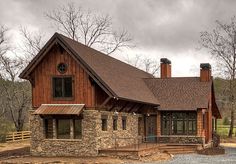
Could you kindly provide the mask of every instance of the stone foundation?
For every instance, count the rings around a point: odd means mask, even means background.
[[[167,143],[182,144],[204,144],[204,139],[203,137],[195,136],[162,136],[158,137],[158,142],[163,143]]]
[[[82,139],[45,139],[45,132],[43,120],[39,115],[31,115],[30,120],[30,127],[32,132],[31,141],[31,154],[34,156],[98,156],[98,149],[104,149],[113,147],[118,146],[125,146],[133,144],[138,142],[138,118],[142,115],[134,115],[130,113],[119,113],[118,115],[117,130],[113,130],[113,120],[114,112],[110,112],[93,110],[83,110],[82,129]],[[102,131],[102,123],[101,116],[103,115],[107,115],[107,131]],[[122,130],[122,118],[124,115],[126,118],[126,130]]]

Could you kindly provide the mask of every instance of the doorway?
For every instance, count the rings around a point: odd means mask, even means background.
[[[146,142],[156,142],[157,130],[157,115],[149,115],[151,116],[147,116],[145,117],[146,131]]]

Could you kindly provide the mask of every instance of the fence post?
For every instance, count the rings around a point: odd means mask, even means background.
[[[15,133],[13,131],[12,138],[13,136],[13,141],[15,141],[15,134],[14,136]]]

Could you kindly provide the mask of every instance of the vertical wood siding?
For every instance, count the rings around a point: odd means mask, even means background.
[[[33,102],[32,101],[33,107],[38,107],[42,104],[78,104],[82,103],[87,105],[86,106],[90,107],[94,106],[94,86],[89,79],[89,76],[83,68],[65,51],[61,52],[58,46],[54,46],[48,53],[41,62],[34,70],[31,75],[35,82],[35,85],[32,90]],[[73,76],[73,99],[67,100],[57,100],[53,98],[52,93],[52,76]],[[60,74],[57,70],[57,65],[62,62],[68,64],[68,69],[66,73]]]

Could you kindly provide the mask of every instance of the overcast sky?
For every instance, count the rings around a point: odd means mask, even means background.
[[[172,62],[172,72],[173,76],[195,76],[199,74],[198,70],[200,63],[207,62],[214,63],[209,54],[205,51],[196,49],[199,47],[198,43],[200,32],[206,30],[211,30],[215,25],[215,20],[219,20],[224,22],[228,22],[232,16],[236,15],[236,1],[232,0],[147,0],[119,0],[115,1],[109,0],[74,0],[75,4],[99,13],[109,14],[113,19],[114,23],[117,28],[125,28],[132,35],[137,46],[135,49],[124,52],[122,54],[126,53],[132,55],[136,54],[149,56],[159,61],[160,57],[168,57]],[[46,33],[48,37],[54,33],[48,21],[44,16],[44,12],[54,9],[58,6],[73,1],[59,0],[0,0],[0,24],[4,24],[10,28],[15,42],[20,42],[20,41],[17,31],[20,25],[26,26],[32,30],[40,30]],[[114,56],[121,58],[123,58],[116,53]]]

